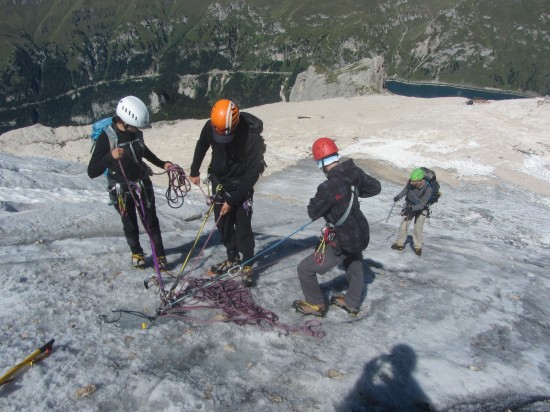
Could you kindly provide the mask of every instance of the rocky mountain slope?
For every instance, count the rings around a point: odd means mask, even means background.
[[[228,1],[167,0],[160,2],[125,0],[110,4],[96,0],[61,2],[50,0],[0,0],[4,21],[0,31],[0,132],[35,123],[52,126],[85,124],[110,112],[120,95],[136,94],[152,108],[154,121],[205,116],[212,101],[220,96],[230,96],[246,107],[270,102],[380,93],[385,76],[416,80],[433,80],[550,94],[550,45],[548,27],[550,16],[546,0],[503,0],[499,2],[411,0],[393,2],[381,0],[352,0],[326,1],[286,0],[274,3],[266,0]]]

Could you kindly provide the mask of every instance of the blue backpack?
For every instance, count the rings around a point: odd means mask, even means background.
[[[90,137],[92,140],[92,147],[90,152],[92,152],[99,137],[103,131],[105,131],[109,139],[111,150],[115,148],[117,141],[117,137],[115,132],[112,126],[112,117],[108,117],[97,121],[92,125],[92,131]]]
[[[97,121],[92,125],[92,131],[90,137],[92,141],[92,146],[90,152],[92,152],[99,137],[104,130],[109,139],[111,150],[113,150],[117,145],[117,136],[112,126],[112,117],[108,117]],[[108,169],[106,169],[103,175],[108,176]]]

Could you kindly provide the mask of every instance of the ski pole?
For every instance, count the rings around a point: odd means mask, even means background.
[[[387,223],[390,217],[394,207],[396,203],[397,202],[394,202],[391,208],[385,223]]]
[[[42,347],[37,349],[20,363],[11,368],[11,369],[0,378],[0,386],[8,383],[14,380],[16,375],[27,366],[33,366],[33,364],[38,362],[48,356],[52,351],[52,347],[55,339],[52,339]]]

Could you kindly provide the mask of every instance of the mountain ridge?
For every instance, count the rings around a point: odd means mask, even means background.
[[[282,1],[275,5],[265,0],[201,2],[194,0],[153,2],[126,0],[107,6],[98,0],[66,2],[5,0],[1,3],[6,23],[0,30],[0,132],[38,122],[51,126],[84,124],[108,113],[121,95],[134,94],[155,107],[154,120],[203,117],[218,96],[232,97],[244,108],[289,99],[298,76],[311,70],[333,77],[343,68],[367,59],[384,59],[381,76],[397,76],[407,80],[437,81],[544,94],[550,93],[550,37],[546,27],[550,19],[543,0],[504,0],[497,6],[471,1],[450,1],[404,0],[399,2],[344,0],[334,2]],[[380,93],[382,88],[366,84],[354,93]],[[335,91],[328,93],[327,88],[319,93],[338,98]]]

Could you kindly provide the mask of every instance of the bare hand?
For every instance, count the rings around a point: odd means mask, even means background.
[[[170,162],[166,162],[164,165],[164,170],[169,170],[173,165],[174,164]]]
[[[117,160],[122,158],[123,157],[125,152],[123,148],[118,147],[114,149],[113,149],[111,153],[113,158]]]
[[[189,176],[188,178],[190,182],[194,184],[195,185],[199,186],[200,184],[200,176]]]
[[[226,202],[224,202],[220,211],[220,215],[222,215],[222,216],[230,212],[231,208],[231,206]]]

